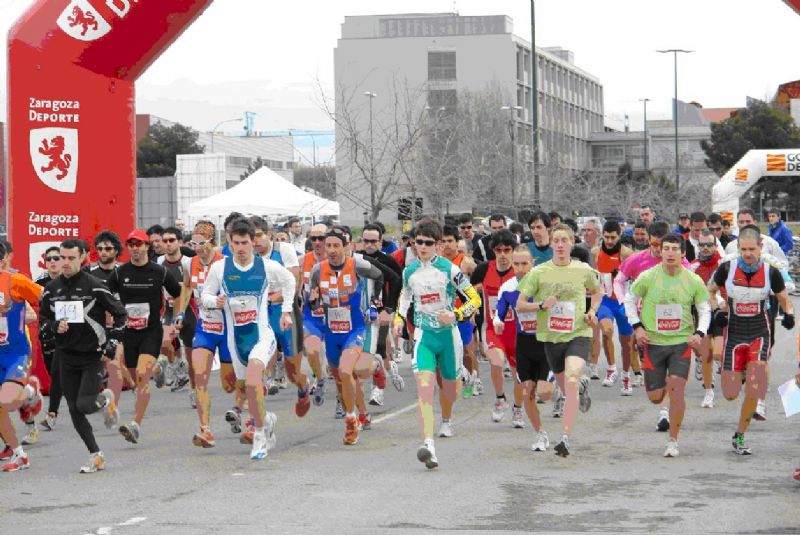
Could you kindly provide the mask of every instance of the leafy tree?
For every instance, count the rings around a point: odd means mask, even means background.
[[[773,108],[762,102],[754,102],[733,117],[711,125],[711,139],[700,143],[707,157],[705,161],[706,165],[721,176],[737,163],[746,152],[753,149],[800,148],[800,130],[795,126],[791,117],[781,110]]]
[[[239,176],[242,181],[254,173],[259,169],[265,165],[265,163],[259,155],[255,160],[250,163],[244,173]]]
[[[197,143],[199,135],[196,131],[189,127],[179,124],[168,126],[157,123],[150,126],[147,136],[139,142],[137,150],[137,176],[144,177],[153,177],[174,176],[176,169],[176,154],[196,154],[203,153],[205,147]]]
[[[294,170],[294,182],[297,187],[307,187],[318,192],[323,197],[329,199],[335,199],[336,193],[336,168],[332,165],[323,165],[314,167],[306,166],[296,166]]]

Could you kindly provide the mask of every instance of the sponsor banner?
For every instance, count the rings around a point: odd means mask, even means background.
[[[786,170],[786,159],[787,159],[785,154],[767,154],[767,163],[766,172],[781,172]]]
[[[34,242],[29,244],[29,272],[34,280],[43,274],[47,271],[45,259],[45,251],[49,248],[54,246],[58,247],[61,241],[41,241],[39,242]]]

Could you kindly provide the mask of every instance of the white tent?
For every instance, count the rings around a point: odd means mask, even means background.
[[[229,189],[189,205],[186,217],[191,223],[199,219],[209,219],[216,221],[226,217],[230,212],[237,211],[247,215],[268,216],[272,219],[283,216],[316,217],[339,216],[340,210],[338,203],[317,196],[301,189],[266,167],[262,167],[240,183]]]

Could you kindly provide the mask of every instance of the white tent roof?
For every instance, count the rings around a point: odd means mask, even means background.
[[[301,189],[266,167],[262,167],[232,188],[191,204],[188,209],[188,219],[224,217],[234,210],[245,214],[275,217],[282,216],[338,216],[340,212],[338,203],[317,196]]]

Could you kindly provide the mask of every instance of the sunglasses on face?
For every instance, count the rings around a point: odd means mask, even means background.
[[[366,244],[375,244],[380,242],[380,240],[378,239],[366,239],[362,238],[362,242]]]
[[[128,241],[126,245],[129,247],[140,247],[144,245],[144,242],[136,240],[130,240],[132,241]]]
[[[102,251],[106,251],[110,252],[116,250],[116,248],[112,246],[96,246],[96,250],[99,252]]]
[[[718,232],[722,231],[722,227],[709,227],[709,231],[710,230],[714,232]]]
[[[468,230],[473,228],[473,226],[471,225],[461,225],[459,228],[462,230]]]
[[[509,253],[513,251],[512,247],[506,247],[497,247],[493,249],[495,253],[501,253],[499,254]]]
[[[59,256],[48,256],[44,259],[48,262],[55,261],[60,261],[61,257]]]
[[[313,242],[315,241],[319,241],[320,242],[325,240],[325,236],[312,236],[308,238],[310,239],[309,240]]]
[[[435,240],[415,239],[415,244],[418,246],[426,246],[431,247],[436,245],[436,241]]]

